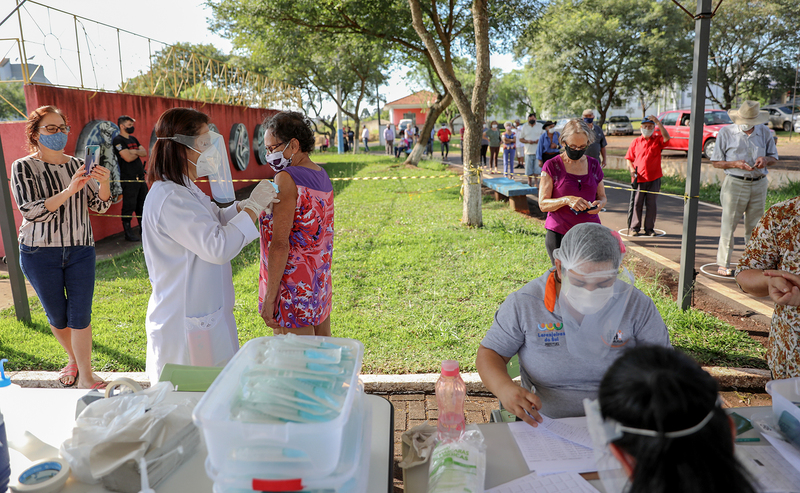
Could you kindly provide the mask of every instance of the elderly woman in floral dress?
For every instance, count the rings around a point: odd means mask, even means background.
[[[314,149],[314,136],[310,121],[303,114],[295,112],[281,112],[267,119],[264,142],[269,154],[266,159],[274,171],[280,201],[273,206],[272,212],[261,214],[261,263],[259,281],[259,309],[262,317],[275,334],[294,333],[300,335],[331,336],[330,317],[332,296],[331,269],[334,229],[334,201],[332,184],[325,170],[313,162],[308,155]]]

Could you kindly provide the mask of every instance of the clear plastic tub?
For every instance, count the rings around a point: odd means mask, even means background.
[[[322,478],[316,477],[309,478],[307,473],[300,477],[291,477],[283,474],[284,471],[270,473],[264,469],[242,474],[242,471],[225,471],[219,474],[209,471],[209,475],[214,482],[214,493],[246,493],[255,491],[276,492],[296,491],[334,493],[366,493],[369,473],[369,464],[371,448],[371,423],[372,419],[370,407],[365,402],[364,395],[360,390],[356,396],[350,418],[345,427],[344,434],[347,439],[343,440],[339,463],[330,475]]]
[[[800,377],[786,379],[768,381],[765,388],[772,398],[772,408],[775,419],[780,429],[794,446],[800,449]]]
[[[340,387],[337,391],[345,392],[341,409],[335,418],[322,422],[305,423],[285,422],[245,422],[232,416],[232,408],[242,395],[242,376],[261,367],[264,352],[276,338],[285,336],[255,338],[246,343],[228,363],[197,405],[193,414],[194,423],[202,430],[208,451],[208,466],[215,471],[240,471],[247,467],[259,471],[276,471],[290,477],[325,477],[331,474],[339,463],[345,425],[349,419],[354,399],[358,391],[358,377],[362,362],[364,348],[361,342],[351,339],[319,337],[297,337],[303,340],[337,345],[343,347],[354,356],[337,382]]]

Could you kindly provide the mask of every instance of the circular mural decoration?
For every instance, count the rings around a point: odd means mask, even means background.
[[[216,125],[212,123],[209,123],[208,126],[210,131],[216,132],[221,134],[221,133]]]
[[[85,158],[85,150],[87,145],[96,145],[100,146],[100,157],[99,164],[111,171],[110,182],[111,193],[114,203],[118,202],[121,198],[122,190],[119,182],[120,176],[119,168],[116,157],[113,152],[112,145],[113,138],[119,135],[119,127],[114,123],[110,121],[100,120],[93,120],[85,125],[81,131],[77,140],[74,156],[81,158]]]
[[[231,160],[236,169],[244,171],[247,168],[250,156],[250,143],[248,133],[245,125],[241,123],[237,123],[232,126],[230,134],[229,147]]]
[[[266,147],[264,143],[265,129],[264,125],[260,124],[255,125],[252,148],[257,164],[262,165],[266,165],[267,163],[266,159],[267,153]]]

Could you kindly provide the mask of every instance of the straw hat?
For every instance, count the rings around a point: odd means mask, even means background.
[[[732,121],[736,124],[756,125],[768,122],[769,120],[769,115],[767,111],[760,110],[760,105],[757,101],[745,100],[738,110],[728,110],[728,113]]]

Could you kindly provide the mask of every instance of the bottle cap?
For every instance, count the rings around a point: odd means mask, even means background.
[[[458,361],[454,360],[444,360],[441,366],[442,370],[441,372],[443,376],[457,376],[459,373],[459,365]]]
[[[11,384],[11,379],[5,376],[4,367],[3,369],[3,364],[9,360],[5,359],[0,359],[0,388],[8,386]]]

